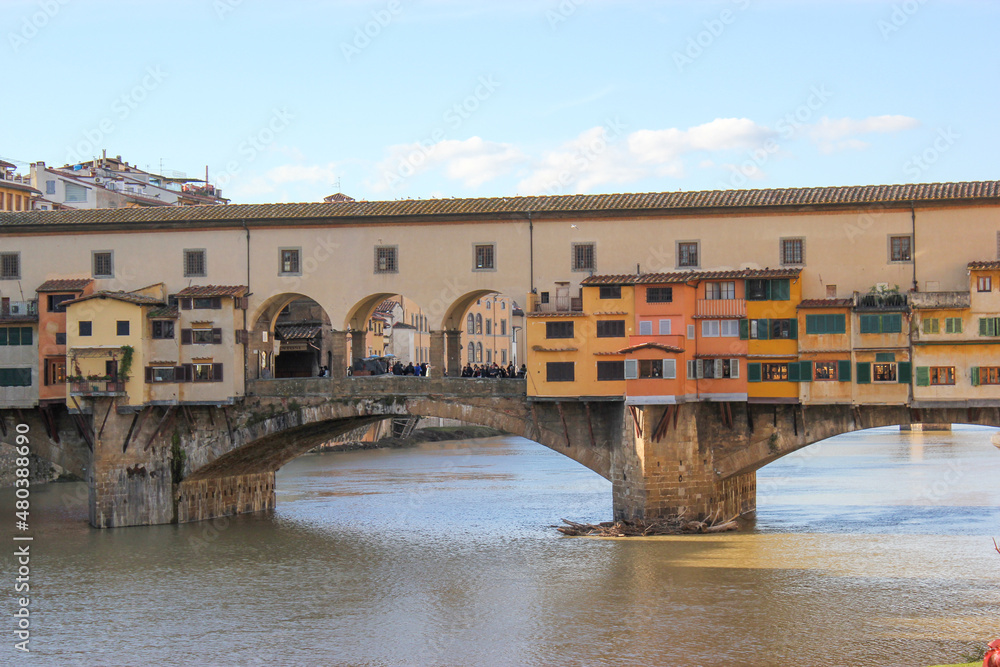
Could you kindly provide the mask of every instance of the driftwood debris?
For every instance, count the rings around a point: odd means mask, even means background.
[[[561,519],[565,526],[552,526],[565,535],[570,536],[626,537],[642,537],[662,535],[695,534],[703,534],[733,531],[738,529],[737,516],[725,521],[719,521],[718,516],[710,517],[704,521],[688,520],[681,515],[653,521],[625,520],[595,524],[578,523],[565,519]]]

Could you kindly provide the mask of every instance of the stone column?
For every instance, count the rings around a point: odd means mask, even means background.
[[[345,376],[347,368],[353,361],[347,358],[347,331],[337,331],[335,330],[327,334],[330,338],[331,359],[332,357],[330,372],[331,377],[339,378]]]
[[[352,330],[351,333],[352,338],[351,345],[351,353],[352,355],[350,361],[352,364],[355,359],[367,357],[366,334],[366,330]]]
[[[448,373],[450,377],[461,377],[462,365],[461,359],[462,355],[461,331],[457,330],[445,330],[445,337]]]
[[[430,371],[433,377],[443,377],[446,368],[445,363],[445,331],[430,331]]]

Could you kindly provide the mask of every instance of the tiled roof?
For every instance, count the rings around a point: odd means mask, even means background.
[[[395,329],[411,329],[416,330],[415,326],[408,324],[404,322],[400,322],[392,326]]]
[[[968,267],[969,270],[993,270],[1000,269],[1000,261],[972,261],[974,262],[969,262]]]
[[[568,347],[548,348],[538,345],[532,346],[532,350],[538,352],[563,352],[578,351],[578,348],[574,347]]]
[[[283,340],[310,340],[320,335],[322,330],[320,326],[300,325],[290,325],[282,326],[281,325],[274,327]]]
[[[231,222],[284,219],[343,219],[428,216],[515,215],[520,219],[530,213],[575,213],[629,211],[678,211],[775,207],[790,209],[819,206],[854,207],[893,203],[907,205],[928,202],[1000,200],[1000,181],[911,184],[711,191],[509,197],[320,203],[209,205],[166,207],[151,209],[82,209],[71,211],[0,212],[0,227],[18,225],[157,223],[162,222]]]
[[[176,296],[181,297],[241,297],[246,295],[247,289],[245,286],[223,286],[209,285],[207,286],[191,286],[184,289],[177,293]]]
[[[576,317],[587,317],[587,313],[580,311],[543,311],[539,312],[526,313],[526,317],[531,318],[540,318],[551,317],[555,318]]]
[[[398,302],[392,299],[386,299],[378,304],[376,308],[376,312],[388,313],[393,311]]]
[[[76,292],[81,291],[89,285],[93,280],[89,278],[81,278],[77,279],[52,279],[46,281],[35,290],[38,292]]]
[[[176,319],[180,316],[177,307],[167,307],[152,309],[147,314],[147,318],[168,319]]]
[[[852,298],[843,298],[841,299],[809,299],[803,300],[798,304],[798,308],[833,308],[852,307],[854,302]]]
[[[66,305],[77,303],[97,298],[108,298],[138,305],[164,305],[164,301],[156,297],[129,292],[119,291],[106,291],[102,290],[94,293],[63,302]]]
[[[626,354],[645,349],[657,349],[669,352],[678,353],[684,352],[683,348],[652,342],[644,343],[627,347],[619,350],[618,354]]]
[[[790,268],[774,269],[766,268],[760,269],[720,270],[716,271],[685,271],[665,273],[598,275],[590,276],[581,281],[581,285],[587,286],[598,285],[674,284],[703,280],[742,279],[797,278],[801,272],[801,268]]]

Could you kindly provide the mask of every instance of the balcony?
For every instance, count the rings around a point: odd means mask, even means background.
[[[966,309],[970,307],[971,303],[971,296],[969,291],[962,292],[915,292],[909,294],[909,303],[913,309]]]
[[[746,303],[745,299],[698,299],[696,306],[696,317],[701,318],[741,318],[746,317]]]
[[[87,380],[83,381],[74,381],[70,382],[70,394],[76,396],[119,396],[125,394],[125,383],[120,381],[92,380]]]
[[[908,310],[907,294],[891,293],[880,294],[870,293],[855,293],[855,311],[862,311],[895,312],[904,312]]]
[[[583,301],[581,297],[573,297],[558,295],[547,303],[542,303],[538,297],[534,295],[535,297],[530,305],[532,313],[583,313]]]
[[[7,298],[0,300],[0,320],[7,321],[36,321],[38,318],[38,303],[37,299],[20,301],[12,301]]]

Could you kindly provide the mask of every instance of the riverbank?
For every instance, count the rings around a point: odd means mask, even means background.
[[[414,447],[429,442],[438,442],[460,440],[467,440],[501,436],[504,432],[490,427],[470,425],[460,426],[428,427],[416,429],[407,438],[386,437],[374,442],[339,442],[317,447],[314,451],[332,452],[337,451],[352,451],[374,449],[401,449]]]

